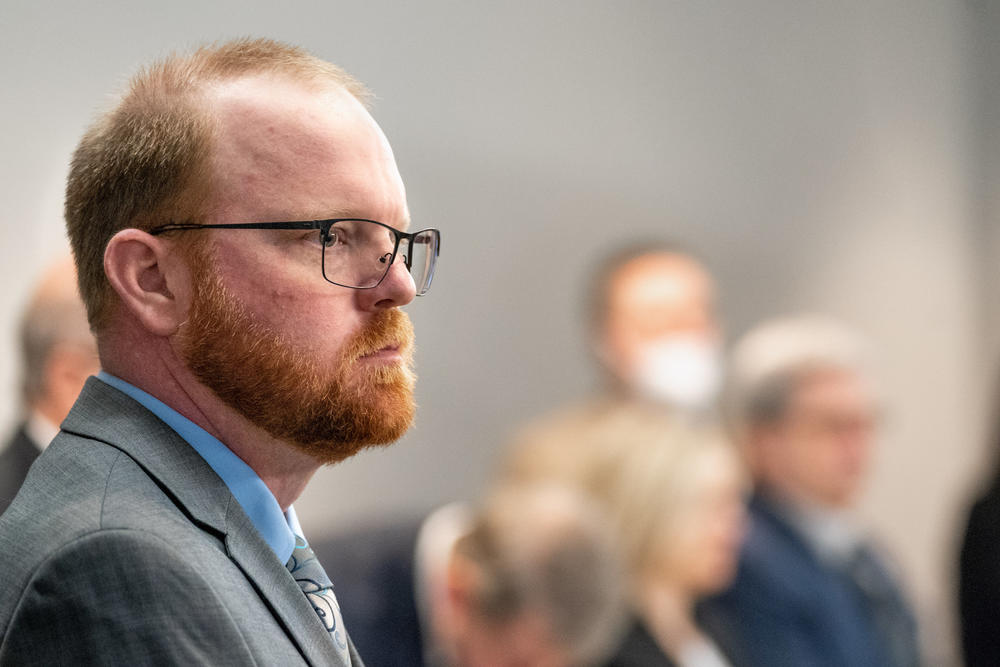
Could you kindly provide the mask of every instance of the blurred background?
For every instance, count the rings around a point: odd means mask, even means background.
[[[597,258],[635,238],[671,238],[699,251],[719,280],[722,313],[730,340],[764,317],[804,310],[830,313],[854,325],[874,341],[889,417],[863,504],[863,514],[897,556],[931,643],[946,648],[952,640],[955,544],[970,495],[994,465],[989,436],[1000,413],[993,399],[1000,333],[1000,6],[986,0],[699,1],[453,2],[122,2],[6,2],[0,8],[1,154],[0,293],[0,424],[12,426],[17,410],[14,322],[44,264],[68,250],[62,220],[62,194],[69,157],[85,126],[138,66],[173,49],[240,35],[269,36],[303,46],[355,74],[376,92],[374,114],[390,138],[407,187],[415,227],[437,226],[444,234],[435,288],[408,308],[418,331],[418,422],[393,448],[368,452],[318,475],[296,507],[309,534],[326,534],[366,521],[418,514],[442,502],[477,496],[510,434],[526,420],[594,391],[598,382],[583,331],[582,296]]]

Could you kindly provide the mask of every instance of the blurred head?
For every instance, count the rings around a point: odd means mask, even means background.
[[[77,292],[76,275],[72,261],[67,257],[49,267],[38,284],[21,318],[19,332],[22,367],[22,396],[26,407],[37,412],[57,426],[66,416],[76,399],[87,377],[99,370],[96,346],[88,325],[84,306]]]
[[[817,317],[795,317],[766,322],[747,334],[734,349],[729,405],[738,437],[743,444],[758,484],[790,500],[836,508],[847,508],[855,500],[868,465],[875,438],[879,404],[865,361],[863,344],[855,334],[835,321]]]
[[[403,261],[390,262],[380,284],[355,290],[326,282],[326,256],[335,251],[352,258],[359,239],[342,234],[324,238],[317,229],[190,229],[160,233],[162,225],[273,223],[363,217],[404,231],[410,223],[404,188],[387,140],[364,106],[365,88],[340,69],[297,48],[267,40],[244,39],[201,48],[190,54],[173,56],[137,75],[118,104],[91,126],[74,155],[66,195],[67,226],[80,274],[80,288],[101,347],[102,361],[110,372],[160,373],[146,383],[185,384],[184,395],[205,388],[219,400],[203,408],[232,419],[233,414],[324,464],[338,461],[368,445],[389,443],[403,434],[413,416],[412,329],[400,307],[412,300],[416,287]],[[372,264],[389,255],[380,248],[370,258]]]
[[[669,246],[649,244],[620,252],[609,259],[596,277],[591,310],[595,341],[600,358],[618,386],[631,393],[686,409],[704,409],[713,406],[720,381],[719,354],[720,334],[715,312],[714,282],[704,266],[691,256]]]
[[[599,664],[614,648],[624,621],[624,609],[619,565],[611,536],[599,508],[566,487],[544,486],[507,486],[492,496],[475,520],[470,531],[456,545],[448,577],[452,616],[449,639],[460,667],[497,667],[512,666],[563,667]]]
[[[597,453],[594,463],[604,470],[595,470],[587,481],[597,496],[603,499],[613,515],[635,593],[653,583],[669,587],[693,600],[726,588],[733,577],[744,529],[746,479],[738,456],[729,443],[714,429],[695,427],[640,408],[627,408],[604,435],[615,441],[611,448],[616,454]]]

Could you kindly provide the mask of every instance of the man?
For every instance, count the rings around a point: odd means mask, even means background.
[[[715,285],[710,273],[696,258],[667,243],[641,243],[613,253],[598,267],[587,295],[590,345],[607,379],[606,388],[599,397],[562,409],[529,425],[519,433],[503,465],[503,474],[518,479],[544,478],[575,464],[576,451],[595,423],[599,423],[606,412],[615,412],[621,402],[640,401],[665,410],[680,418],[698,421],[714,420],[722,377],[721,354],[722,334],[715,310]]]
[[[413,417],[412,328],[400,308],[429,286],[436,256],[438,232],[403,233],[409,221],[404,189],[387,141],[363,105],[364,87],[340,70],[296,48],[265,40],[237,40],[168,59],[140,73],[117,105],[90,128],[74,155],[66,195],[67,225],[91,326],[96,335],[103,372],[88,382],[54,442],[35,464],[15,502],[0,520],[0,663],[361,665],[345,629],[329,580],[305,542],[291,506],[316,470],[372,445],[390,443],[404,432]]]
[[[18,491],[31,465],[58,432],[60,424],[75,401],[87,377],[98,370],[96,347],[88,326],[85,310],[77,292],[74,267],[69,257],[51,266],[44,274],[22,315],[19,331],[23,417],[14,434],[0,454],[0,515],[5,510]]]
[[[733,588],[704,607],[704,617],[728,629],[735,639],[730,653],[745,657],[745,664],[775,666],[834,665],[901,667],[919,664],[914,618],[885,562],[849,513],[866,473],[877,430],[878,403],[858,337],[835,322],[813,316],[774,320],[753,330],[736,346],[731,365],[731,404],[737,439],[744,448],[757,486],[750,504],[750,526]]]
[[[512,485],[495,490],[479,509],[457,502],[438,509],[421,523],[352,530],[316,546],[316,551],[345,584],[337,589],[349,613],[349,621],[359,646],[372,663],[385,667],[430,665],[444,667],[498,667],[520,665],[563,667],[599,664],[614,647],[624,623],[624,593],[619,564],[607,522],[596,505],[567,488],[551,485]]]
[[[609,374],[612,393],[623,394],[665,404],[678,412],[703,413],[713,411],[721,381],[720,347],[721,333],[715,310],[715,290],[713,278],[698,260],[675,247],[661,243],[640,245],[623,250],[607,259],[595,277],[591,293],[590,312],[594,350],[605,371]]]

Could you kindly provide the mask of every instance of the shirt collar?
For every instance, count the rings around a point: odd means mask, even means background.
[[[102,370],[98,373],[97,378],[128,395],[144,406],[171,428],[194,448],[222,480],[246,513],[262,537],[283,564],[287,562],[294,550],[296,534],[301,535],[301,529],[292,506],[283,513],[274,496],[254,470],[225,445],[202,428],[154,397],[131,384]]]
[[[814,502],[781,500],[775,495],[771,495],[774,510],[791,525],[810,548],[824,561],[833,565],[840,565],[850,560],[865,541],[864,531],[855,523],[848,511],[827,507]]]

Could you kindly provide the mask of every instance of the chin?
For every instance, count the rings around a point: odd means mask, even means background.
[[[720,592],[726,589],[733,580],[736,574],[737,562],[733,559],[727,557],[724,562],[720,561],[707,565],[700,578],[699,587],[699,594],[703,596],[709,596]]]

